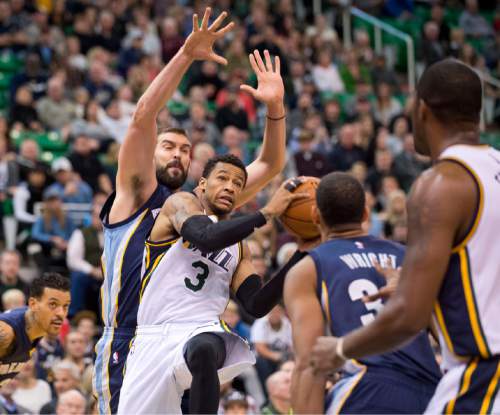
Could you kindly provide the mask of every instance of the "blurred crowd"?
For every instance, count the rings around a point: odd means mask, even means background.
[[[229,63],[223,68],[212,62],[196,62],[182,81],[181,87],[159,115],[158,124],[185,128],[193,144],[192,161],[185,190],[194,189],[207,160],[216,154],[230,152],[250,163],[261,145],[266,111],[238,86],[256,82],[248,61],[248,53],[256,49],[281,58],[287,105],[287,167],[243,212],[261,208],[285,178],[299,175],[320,177],[333,170],[350,172],[364,184],[371,214],[365,230],[371,234],[406,243],[406,195],[416,177],[430,165],[427,159],[415,153],[411,122],[412,98],[409,94],[406,73],[397,71],[389,56],[373,51],[371,33],[363,27],[354,29],[352,49],[344,50],[340,22],[342,2],[322,1],[324,13],[314,15],[311,2],[296,0],[211,1],[133,0],[0,0],[0,217],[1,221],[0,294],[2,311],[25,305],[30,278],[42,271],[59,271],[72,280],[70,317],[60,338],[43,338],[31,362],[11,385],[0,390],[0,413],[80,413],[92,411],[91,378],[94,345],[100,330],[98,295],[103,277],[99,261],[103,242],[99,211],[114,187],[118,152],[139,97],[166,63],[173,57],[191,30],[193,11],[201,15],[208,4],[213,7],[212,17],[227,9],[237,28],[216,46]],[[413,4],[412,0],[359,1],[353,4],[377,15],[412,23],[418,6],[427,17],[417,40],[420,68],[451,55],[492,77],[500,72],[500,16],[488,2]],[[293,351],[290,324],[282,308],[278,306],[266,317],[254,322],[231,301],[223,317],[240,335],[250,341],[258,357],[257,365],[230,385],[224,385],[220,413],[288,413]],[[259,229],[248,241],[257,270],[267,278],[295,252],[295,240],[276,222]],[[456,27],[446,23],[451,7],[458,11]],[[486,92],[496,107],[497,90],[487,87]]]

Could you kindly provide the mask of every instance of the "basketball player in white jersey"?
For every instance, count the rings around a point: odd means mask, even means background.
[[[304,255],[297,251],[286,266],[264,286],[253,267],[248,247],[240,242],[268,220],[283,213],[291,201],[308,196],[289,192],[301,182],[291,181],[284,184],[261,211],[231,219],[226,219],[233,209],[238,194],[243,191],[247,179],[246,166],[234,155],[222,155],[209,160],[200,179],[201,197],[187,192],[176,193],[168,198],[157,218],[146,245],[145,264],[142,282],[136,337],[128,357],[118,413],[180,413],[181,398],[184,390],[190,388],[190,413],[216,413],[219,402],[220,384],[229,381],[255,362],[254,357],[245,341],[234,334],[220,318],[229,300],[230,289],[248,312],[258,318],[266,315],[281,298],[286,271]]]
[[[433,65],[426,70],[419,81],[413,117],[416,147],[420,153],[430,155],[435,162],[434,166],[418,178],[412,189],[408,203],[408,246],[397,291],[372,323],[341,338],[319,338],[313,350],[310,373],[327,372],[339,368],[346,359],[382,353],[395,348],[408,340],[429,324],[432,315],[438,328],[443,357],[444,374],[427,409],[427,413],[500,413],[499,381],[500,377],[500,208],[500,152],[488,146],[479,144],[479,128],[482,94],[481,80],[473,70],[456,60],[448,59]]]

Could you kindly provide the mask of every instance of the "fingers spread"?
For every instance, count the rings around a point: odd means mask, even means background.
[[[227,65],[228,62],[227,61],[225,58],[212,52],[209,56],[209,60],[210,59],[218,63],[223,65]]]
[[[259,74],[261,72],[256,62],[255,58],[253,54],[250,54],[249,57],[250,64],[253,70],[256,74]]]
[[[210,16],[211,12],[211,8],[209,7],[207,7],[204,14],[201,27],[202,27],[202,30],[207,30],[208,28],[208,23]]]
[[[261,56],[258,50],[254,50],[254,56],[257,64],[261,72],[266,72],[266,68]]]
[[[275,72],[279,74],[280,74],[280,60],[279,56],[275,56]]]
[[[193,16],[193,32],[195,32],[199,31],[199,23],[198,16],[199,15],[195,14]]]
[[[257,91],[257,90],[252,87],[248,85],[242,85],[241,84],[240,89],[249,93],[254,96],[256,95]]]
[[[213,23],[209,26],[208,30],[211,31],[215,31],[220,26],[222,22],[227,16],[227,11],[226,13],[225,11],[221,13]]]
[[[230,22],[230,23],[215,33],[218,37],[222,37],[223,36],[230,31],[233,30],[234,26],[235,26],[234,22]]]
[[[266,49],[264,52],[265,62],[267,71],[271,72],[273,71],[273,67],[269,51]]]

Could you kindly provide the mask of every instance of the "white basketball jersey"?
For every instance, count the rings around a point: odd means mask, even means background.
[[[446,274],[435,307],[435,317],[440,333],[440,341],[443,352],[443,367],[447,369],[472,356],[478,356],[484,359],[500,354],[500,152],[488,146],[455,145],[446,149],[440,156],[440,160],[450,160],[459,164],[467,170],[476,183],[479,197],[474,221],[467,235],[462,242],[453,249]]]
[[[142,279],[141,295],[138,316],[138,325],[158,325],[175,322],[200,322],[218,320],[228,304],[231,282],[241,258],[241,243],[236,244],[222,250],[207,254],[203,254],[191,244],[180,238],[173,241],[162,243],[154,243],[146,242],[145,259],[145,272]]]

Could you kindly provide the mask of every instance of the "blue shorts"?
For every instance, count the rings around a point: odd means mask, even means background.
[[[119,328],[115,329],[106,327],[102,336],[96,346],[96,359],[94,367],[93,380],[93,389],[98,402],[98,410],[99,414],[117,413],[118,405],[125,369],[125,365],[130,347],[135,334],[135,328]]]
[[[327,413],[388,414],[410,414],[423,413],[435,390],[436,385],[429,382],[420,381],[411,378],[394,369],[374,369],[370,368],[354,375],[346,376],[336,383],[329,395],[326,402]]]

